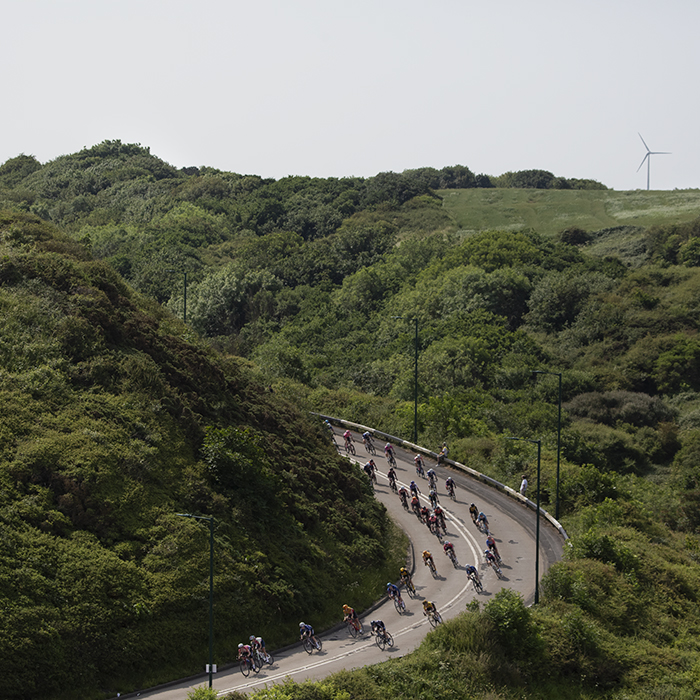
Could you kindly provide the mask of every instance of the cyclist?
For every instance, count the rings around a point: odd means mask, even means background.
[[[455,488],[455,483],[452,477],[450,475],[446,480],[446,490],[449,496],[452,497],[454,496]]]
[[[379,636],[380,634],[383,635],[386,633],[386,628],[384,623],[380,620],[374,620],[370,622],[371,626],[371,631]]]
[[[410,573],[407,569],[406,567],[401,567],[400,572],[400,578],[402,583],[406,584],[410,582],[411,581],[411,577]]]
[[[332,436],[334,433],[333,428],[331,424],[328,419],[326,419],[323,424],[324,426],[331,434]]]
[[[420,510],[420,514],[421,520],[427,524],[429,524],[429,522],[430,510],[426,507],[428,506],[422,506]]]
[[[395,470],[393,466],[391,466],[387,473],[388,481],[389,479],[390,486],[395,485],[397,476]]]
[[[414,458],[415,467],[416,469],[417,475],[421,476],[425,476],[423,459],[420,454],[416,454]]]
[[[484,512],[479,512],[477,519],[477,527],[484,528],[487,533],[488,531],[489,524],[487,518]]]
[[[487,563],[495,569],[499,569],[498,564],[494,555],[489,549],[484,550],[484,555]]]
[[[317,639],[316,639],[314,630],[312,626],[302,622],[299,623],[300,635],[300,640],[302,640],[306,637],[309,637],[316,647],[320,646]]]
[[[363,469],[371,480],[375,480],[375,475],[374,475],[376,467],[375,463],[371,460],[364,465],[363,464]]]
[[[351,431],[348,428],[343,435],[345,442],[345,446],[346,450],[348,449],[350,445],[354,442]]]
[[[363,442],[366,446],[372,445],[372,441],[371,434],[367,431],[366,431],[362,434]]]
[[[439,614],[435,605],[433,602],[424,599],[423,604],[424,616],[432,613],[440,615]]]
[[[425,566],[429,566],[429,562],[433,562],[432,563],[434,567],[434,562],[432,554],[427,550],[422,551],[422,556],[424,563]]]
[[[238,659],[241,660],[245,659],[251,661],[251,665],[253,663],[252,658],[252,650],[250,645],[245,645],[239,642],[238,647]]]
[[[440,465],[446,459],[448,452],[448,448],[445,442],[443,444],[439,454],[437,458],[437,464]]]
[[[411,493],[414,497],[418,497],[418,495],[420,491],[415,481],[413,479],[410,483],[409,488]]]
[[[465,566],[466,575],[474,581],[481,583],[480,576],[477,569],[473,565],[469,564]]]
[[[434,512],[428,516],[428,525],[430,530],[436,534],[438,534],[438,519]]]
[[[431,468],[427,471],[426,475],[431,485],[431,489],[434,481],[436,481],[436,475],[435,470]]]
[[[408,497],[409,493],[407,489],[406,488],[402,486],[399,490],[398,494],[405,508],[409,507],[408,506]]]
[[[394,597],[398,597],[400,600],[400,595],[398,587],[393,583],[389,582],[387,585],[387,593],[390,599],[394,599]]]
[[[359,628],[359,620],[355,610],[346,604],[344,604],[343,607],[344,618],[343,619],[344,622],[350,619],[355,625],[355,626]]]
[[[419,500],[417,496],[413,496],[411,500],[411,508],[420,518],[420,507]]]
[[[454,549],[454,544],[449,541],[445,541],[443,548],[445,555],[450,556],[450,558],[456,558],[455,552]]]
[[[471,503],[469,510],[473,523],[476,525],[479,512],[478,508],[477,507],[474,503]]]
[[[501,558],[496,545],[496,542],[492,535],[488,534],[490,535],[486,539],[486,544],[489,550],[493,552],[497,560],[500,560]]]
[[[446,532],[446,525],[444,511],[438,504],[434,510],[434,515],[436,516],[439,526]]]
[[[429,493],[429,498],[432,508],[436,508],[438,500],[438,496],[437,491],[433,488],[432,488]]]
[[[257,651],[264,655],[266,652],[266,648],[265,643],[262,637],[256,637],[255,635],[251,635],[249,638],[250,645],[252,649]]]

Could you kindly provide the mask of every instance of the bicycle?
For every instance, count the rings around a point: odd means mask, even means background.
[[[397,464],[393,451],[387,451],[386,453],[387,461],[388,459],[390,465],[394,467],[398,466],[397,465]]]
[[[483,585],[480,580],[476,578],[473,574],[470,574],[469,577],[472,582],[474,586],[474,588],[478,593],[483,592]]]
[[[494,561],[488,560],[488,563],[494,571],[500,580],[503,576],[502,571],[498,565],[494,559]]]
[[[437,577],[437,571],[436,566],[432,558],[427,560],[427,564],[430,570],[433,577]]]
[[[424,478],[426,478],[426,474],[422,464],[418,463],[416,463],[416,470],[417,476]]]
[[[415,586],[410,578],[404,581],[404,585],[408,596],[412,598],[416,596],[417,594]]]
[[[382,651],[386,646],[393,647],[394,641],[392,635],[386,631],[376,633],[376,643]]]
[[[375,456],[376,454],[376,449],[371,439],[369,438],[363,438],[363,441],[368,454]]]
[[[458,563],[457,559],[456,554],[453,549],[448,549],[446,553],[450,559],[453,565],[453,567],[457,568],[458,567]]]
[[[438,624],[442,623],[442,619],[439,613],[435,610],[428,613],[424,613],[428,618],[430,624],[434,629]]]
[[[447,493],[448,495],[451,499],[456,501],[455,487],[453,483],[449,483],[446,488],[447,488]]]
[[[400,494],[401,501],[403,506],[406,511],[409,511],[410,509],[408,501],[408,498],[406,494]]]
[[[395,492],[396,493],[398,493],[398,487],[396,481],[396,479],[390,479],[389,483],[390,485],[391,490]]]
[[[406,606],[403,600],[399,594],[392,596],[394,604],[396,609],[399,614],[403,614],[406,610]]]
[[[348,618],[345,622],[349,633],[351,637],[355,638],[359,634],[363,632],[361,623],[359,619]]]
[[[255,657],[246,657],[241,659],[240,664],[240,669],[244,677],[248,677],[252,669],[257,674],[260,670],[260,666],[256,662]]]
[[[322,649],[322,643],[319,639],[315,644],[309,635],[305,635],[302,641],[302,645],[305,651],[310,655],[311,655],[315,648],[319,653]]]
[[[416,504],[412,504],[412,509],[416,516],[422,521],[421,509],[419,504],[417,502]]]
[[[348,454],[356,455],[356,450],[354,444],[351,440],[345,440],[345,449]]]

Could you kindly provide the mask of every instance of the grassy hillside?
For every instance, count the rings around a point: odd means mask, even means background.
[[[336,620],[341,604],[349,597],[361,608],[373,600],[406,551],[358,471],[340,458],[303,411],[259,382],[245,362],[215,354],[184,326],[158,305],[132,291],[108,265],[93,260],[83,247],[33,216],[1,212],[0,217],[0,573],[0,693],[3,698],[95,698],[200,671],[207,650],[208,529],[176,514],[186,512],[215,518],[215,658],[220,664],[234,657],[237,643],[254,631],[265,635],[274,647],[294,639],[297,618],[309,618],[320,628]]]
[[[487,230],[502,230],[517,231],[529,228],[549,237],[569,227],[577,227],[589,231],[625,226],[645,227],[692,221],[700,216],[700,190],[650,191],[499,189],[462,189],[458,190],[438,190],[437,194],[442,198],[444,208],[461,232],[473,232]]]

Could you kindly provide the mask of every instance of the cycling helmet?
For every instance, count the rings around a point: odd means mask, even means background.
[[[343,605],[343,610],[349,610],[350,608],[351,607],[346,604]]]
[[[241,643],[239,643],[238,646],[239,650],[241,647],[242,649],[244,645]]]
[[[393,584],[390,582],[389,581],[386,585],[388,586],[386,587],[389,587]]]
[[[254,641],[255,639],[255,635],[251,635],[249,638],[249,641]]]
[[[304,622],[300,622],[299,625],[300,628],[302,628],[306,625],[305,624]]]
[[[484,549],[484,554],[486,555],[490,554],[490,550],[486,549],[485,551]]]

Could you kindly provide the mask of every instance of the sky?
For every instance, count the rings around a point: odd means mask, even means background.
[[[478,173],[498,175],[508,171],[543,169],[562,177],[594,179],[616,190],[646,189],[646,163],[637,171],[647,151],[639,133],[652,151],[672,152],[651,159],[651,190],[700,188],[700,0],[419,0],[33,0],[0,0],[4,28],[0,51],[0,164],[24,152],[43,163],[110,139],[140,144],[175,167],[202,166],[278,179],[292,174],[319,177],[371,176],[380,172],[461,164]]]

